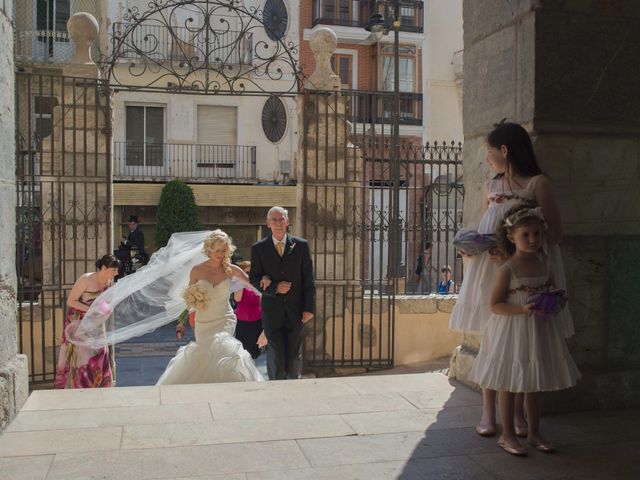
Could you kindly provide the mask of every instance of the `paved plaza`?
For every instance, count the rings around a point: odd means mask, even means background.
[[[556,443],[559,452],[550,455],[532,451],[526,459],[509,456],[497,447],[495,439],[479,438],[472,429],[480,413],[481,395],[436,372],[430,373],[349,377],[251,383],[131,387],[95,390],[35,391],[0,440],[0,475],[3,480],[14,479],[213,479],[217,480],[334,479],[633,479],[640,478],[640,410],[577,413],[545,418],[543,426],[545,434]]]

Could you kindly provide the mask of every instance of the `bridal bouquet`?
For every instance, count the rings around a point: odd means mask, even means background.
[[[474,256],[497,246],[497,242],[495,234],[481,234],[472,229],[461,229],[456,234],[453,240],[453,244],[455,248],[469,255]]]
[[[536,293],[528,297],[526,301],[528,303],[533,303],[536,316],[540,316],[546,319],[559,313],[563,309],[566,304],[566,292],[562,289],[553,289],[548,291]]]
[[[198,283],[187,286],[183,293],[183,298],[188,308],[203,309],[207,308],[207,306],[210,300],[208,292],[203,289]]]

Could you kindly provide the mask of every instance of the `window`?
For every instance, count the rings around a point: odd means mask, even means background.
[[[352,6],[353,0],[325,0],[316,2],[316,18],[321,18],[327,20],[333,20],[340,24],[345,23],[349,24],[353,20],[352,11]]]
[[[67,32],[66,24],[70,17],[70,6],[71,0],[37,0],[37,4],[36,25],[38,30],[42,30],[63,32]]]
[[[163,154],[164,132],[164,108],[160,107],[138,106],[126,106],[126,165],[131,166],[162,166],[164,162]]]
[[[57,105],[57,98],[52,96],[35,96],[33,102],[33,126],[34,138],[38,143],[51,135],[53,127],[52,119],[53,107]]]
[[[339,75],[341,83],[342,89],[352,90],[354,88],[353,83],[353,56],[345,54],[334,54],[331,59],[331,64],[334,71]]]
[[[415,47],[400,47],[399,72],[399,90],[402,92],[414,92],[416,83],[415,78]],[[382,75],[381,82],[382,90],[387,91],[393,91],[394,87],[394,67],[393,46],[384,46],[382,52]]]
[[[43,33],[38,35],[37,39],[40,45],[40,52],[47,57],[53,57],[56,53],[60,43],[67,44],[69,43],[66,24],[70,17],[71,13],[70,4],[72,0],[37,0],[36,7],[36,11],[35,26],[38,31]]]

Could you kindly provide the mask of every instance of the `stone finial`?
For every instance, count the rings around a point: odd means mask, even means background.
[[[71,16],[67,23],[67,29],[74,44],[74,56],[70,61],[71,64],[89,65],[94,65],[91,55],[91,47],[94,41],[98,38],[99,28],[99,24],[94,16],[85,12],[78,12]]]
[[[311,90],[340,90],[340,77],[334,73],[331,66],[331,58],[337,46],[337,36],[330,28],[322,27],[316,30],[312,35],[310,41],[310,46],[314,54],[315,60],[315,70],[311,76],[305,81],[305,88]]]

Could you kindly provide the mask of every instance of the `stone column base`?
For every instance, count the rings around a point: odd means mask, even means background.
[[[478,351],[463,344],[456,347],[453,352],[450,362],[449,377],[458,381],[472,388],[479,390],[480,388],[478,385],[468,380],[468,376],[475,360]]]
[[[28,365],[26,355],[19,354],[0,366],[0,432],[10,423],[27,400],[29,392],[28,375]]]

